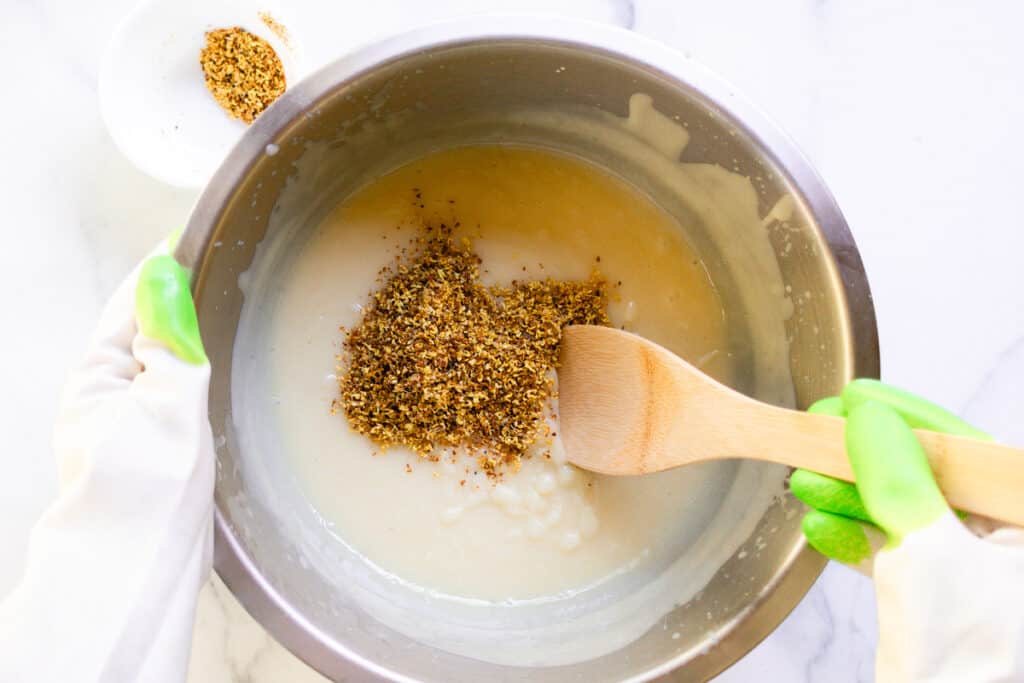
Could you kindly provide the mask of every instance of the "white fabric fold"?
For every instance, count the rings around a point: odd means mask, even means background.
[[[60,485],[59,495],[32,530],[24,578],[0,605],[0,682],[67,683],[182,682],[185,678],[198,592],[209,575],[212,557],[212,519],[215,467],[207,407],[210,367],[185,363],[159,343],[138,335],[134,315],[135,274],[118,289],[106,308],[83,364],[68,380],[54,438]]]
[[[928,527],[908,535],[898,547],[880,551],[875,559],[874,570],[878,606],[879,640],[876,663],[877,683],[987,683],[1024,681],[1024,530],[1004,528],[984,539],[976,537],[950,512]]]

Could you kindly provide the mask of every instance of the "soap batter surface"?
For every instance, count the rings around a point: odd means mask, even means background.
[[[524,458],[519,472],[495,482],[469,457],[447,457],[431,463],[398,446],[381,453],[368,438],[352,431],[343,416],[330,414],[337,391],[336,364],[344,340],[339,328],[358,324],[381,268],[396,258],[425,223],[458,224],[454,238],[467,237],[481,259],[480,278],[485,286],[548,278],[585,281],[597,265],[618,294],[607,305],[612,324],[640,334],[670,348],[721,379],[728,380],[728,355],[722,349],[724,315],[717,293],[676,222],[627,184],[581,161],[539,150],[481,145],[438,152],[374,180],[343,201],[315,230],[299,255],[283,268],[263,350],[283,449],[311,505],[337,539],[395,578],[450,596],[493,601],[549,599],[576,593],[617,575],[660,571],[692,542],[729,488],[733,471],[728,464],[694,467],[643,478],[607,478],[580,471],[566,462],[553,418],[551,443]]]

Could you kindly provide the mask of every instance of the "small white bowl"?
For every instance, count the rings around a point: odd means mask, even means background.
[[[137,167],[158,180],[178,187],[202,187],[246,128],[245,122],[229,117],[207,90],[199,57],[208,29],[240,27],[268,41],[281,59],[288,88],[304,76],[303,60],[287,17],[266,1],[257,4],[238,0],[143,0],[117,27],[108,46],[100,69],[99,94],[102,117],[115,144]],[[265,13],[287,29],[285,37],[279,36],[261,20]]]

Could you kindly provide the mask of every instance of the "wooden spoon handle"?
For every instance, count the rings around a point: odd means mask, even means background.
[[[957,509],[1024,526],[1024,450],[990,442],[918,429],[914,430],[927,455],[937,482],[951,506]],[[777,409],[780,414],[762,422],[760,433],[763,439],[760,450],[764,457],[796,467],[812,470],[851,482],[855,479],[846,454],[844,438],[845,419],[781,409]]]

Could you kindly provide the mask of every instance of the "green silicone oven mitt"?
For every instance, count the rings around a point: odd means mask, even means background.
[[[810,412],[846,417],[846,449],[858,484],[848,483],[806,470],[796,470],[789,484],[794,495],[812,508],[803,518],[803,531],[809,543],[826,557],[855,566],[869,559],[881,544],[896,546],[908,534],[933,522],[949,509],[936,483],[926,457],[912,430],[917,428],[982,439],[991,438],[939,406],[904,391],[871,379],[859,379],[849,383],[840,396],[823,399],[812,406]]]

